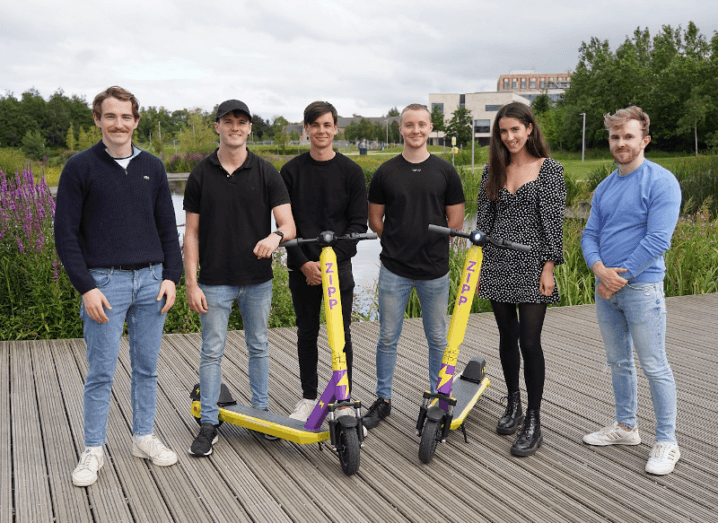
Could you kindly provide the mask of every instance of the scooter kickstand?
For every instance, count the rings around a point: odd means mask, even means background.
[[[462,423],[460,426],[461,429],[464,437],[465,443],[468,443],[468,440],[466,431],[465,427],[465,423]]]

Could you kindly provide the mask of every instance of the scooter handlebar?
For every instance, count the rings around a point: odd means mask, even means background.
[[[378,237],[376,233],[351,233],[339,236],[333,236],[333,232],[331,237],[332,241],[337,241],[346,240],[355,241],[377,239]],[[326,233],[322,233],[319,237],[313,238],[297,238],[280,243],[280,246],[285,247],[295,247],[302,244],[316,243],[320,243],[327,240],[325,237]]]
[[[528,252],[532,249],[530,246],[525,245],[509,241],[510,240],[492,238],[478,230],[468,232],[464,232],[433,224],[429,224],[427,230],[450,236],[455,236],[467,238],[477,245],[485,245],[486,243],[490,243],[496,247]]]

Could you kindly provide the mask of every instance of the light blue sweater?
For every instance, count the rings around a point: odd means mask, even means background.
[[[607,267],[622,267],[629,271],[619,275],[631,282],[658,282],[663,280],[665,275],[665,264],[663,255],[668,249],[679,216],[681,201],[681,191],[678,182],[672,173],[659,165],[645,159],[639,168],[627,175],[621,176],[615,171],[599,184],[593,196],[591,212],[582,236],[581,245],[586,263],[591,267],[599,260]]]

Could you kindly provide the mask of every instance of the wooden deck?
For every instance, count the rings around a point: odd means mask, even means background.
[[[549,309],[544,330],[547,376],[542,414],[545,443],[535,456],[517,459],[508,453],[513,438],[497,435],[494,424],[503,410],[500,399],[506,393],[498,359],[496,326],[491,314],[472,315],[460,362],[478,354],[486,358],[491,385],[467,419],[468,445],[458,432],[452,433],[427,466],[419,463],[414,423],[426,377],[426,347],[420,320],[407,320],[400,343],[392,415],[366,438],[358,475],[345,477],[335,456],[325,447],[266,440],[241,428],[223,425],[214,454],[207,459],[193,458],[186,452],[198,428],[189,413],[189,390],[197,380],[199,335],[168,335],[164,339],[160,362],[156,434],[180,455],[178,465],[162,469],[130,456],[131,424],[129,364],[126,340],[116,375],[108,428],[107,461],[96,484],[88,488],[72,487],[70,475],[83,448],[81,397],[86,365],[83,340],[0,342],[0,401],[4,414],[0,419],[0,522],[230,522],[338,522],[529,521],[552,522],[717,521],[718,469],[715,453],[718,446],[718,294],[668,299],[667,349],[678,387],[678,437],[683,455],[673,474],[663,477],[646,476],[643,468],[654,439],[654,421],[647,382],[639,371],[639,422],[643,443],[638,447],[596,448],[581,445],[581,436],[613,421],[613,402],[610,379],[592,305]],[[290,411],[299,397],[294,328],[271,330],[271,409],[280,413]],[[353,324],[355,360],[355,396],[371,404],[374,387],[374,354],[378,323]],[[247,358],[242,332],[229,334],[223,374],[239,402],[247,402]],[[330,373],[326,362],[320,360],[322,383]]]

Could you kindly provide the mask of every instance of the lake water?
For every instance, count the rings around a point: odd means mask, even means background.
[[[379,272],[379,256],[381,249],[379,239],[357,242],[357,255],[352,259],[353,271],[355,282],[355,310],[364,313],[368,312],[372,303]],[[185,212],[183,208],[183,189],[176,181],[170,184],[173,190],[172,199],[178,226],[185,223]],[[185,227],[179,226],[178,231],[181,243],[184,241]],[[275,227],[274,218],[271,225]]]

